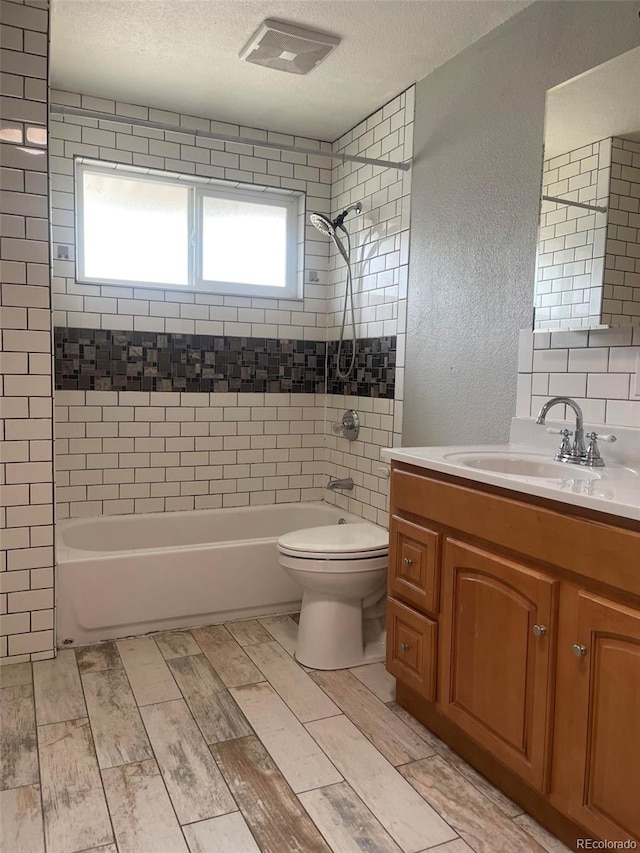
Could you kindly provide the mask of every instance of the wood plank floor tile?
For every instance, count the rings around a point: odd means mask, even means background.
[[[456,834],[430,805],[426,803],[399,773],[346,717],[340,716],[308,723],[306,727],[334,763],[350,785],[405,853],[414,853],[455,838]]]
[[[332,849],[333,853],[358,853],[362,851],[369,853],[400,853],[400,849],[374,816],[346,782],[302,793],[299,798]]]
[[[196,721],[207,743],[211,744],[253,734],[253,730],[242,712],[205,656],[201,654],[168,661],[169,666]]]
[[[161,776],[155,760],[103,770],[102,776],[111,815],[119,853],[189,853],[185,840],[175,815]]]
[[[421,723],[407,711],[395,702],[387,703],[387,707],[416,734],[430,746],[436,752],[445,745],[438,737]]]
[[[102,769],[153,758],[153,754],[129,683],[123,668],[87,672],[81,677],[99,765]]]
[[[118,640],[116,644],[135,697],[139,706],[172,700],[181,698],[181,694],[161,653],[154,641],[151,637],[139,637],[131,639]]]
[[[439,755],[403,766],[399,771],[477,853],[542,853],[543,849],[497,808],[473,785],[465,779]]]
[[[266,617],[259,619],[260,623],[269,633],[291,656],[294,656],[297,642],[298,624],[289,616],[276,616]]]
[[[570,853],[569,848],[564,845],[558,838],[554,836],[538,823],[529,814],[521,814],[513,819],[512,821],[542,846],[541,847],[549,853]]]
[[[350,672],[357,678],[384,703],[395,701],[396,695],[396,679],[386,669],[384,663],[374,663],[351,668]]]
[[[122,668],[122,662],[114,641],[109,641],[98,644],[85,646],[76,648],[75,652],[78,665],[81,674],[87,672],[100,671],[117,668]]]
[[[468,846],[466,842],[458,838],[458,839],[451,841],[432,849],[428,851],[428,853],[473,853],[472,848]]]
[[[42,787],[42,796],[46,843],[48,853],[69,853],[73,851],[81,851],[114,842],[91,735],[89,723],[87,718],[55,723],[38,728],[38,746]]]
[[[0,850],[10,853],[44,853],[45,849],[40,793],[39,785],[30,785],[0,792]]]
[[[0,757],[0,789],[28,786],[39,783],[35,717],[32,685],[28,683],[0,688],[0,718],[2,727]]]
[[[102,846],[98,848],[93,848],[86,851],[82,851],[82,853],[119,853],[115,844],[107,844],[109,845]]]
[[[244,621],[226,623],[225,626],[240,646],[245,646],[272,641],[272,637],[260,623],[258,620],[248,620]]]
[[[443,742],[437,748],[437,753],[451,766],[456,770],[468,781],[472,784],[498,808],[508,817],[514,817],[523,813],[523,809],[510,799]]]
[[[188,631],[173,631],[155,635],[154,639],[165,660],[187,656],[202,654],[202,651],[192,636]]]
[[[180,823],[184,824],[207,819],[236,810],[236,805],[218,768],[184,700],[180,700],[145,706],[140,710],[170,797]]]
[[[4,665],[0,667],[0,688],[17,686],[32,683],[32,666],[30,662],[24,662],[24,663]]]
[[[326,694],[276,641],[251,646],[246,649],[247,653],[259,668],[269,682],[302,723],[339,714],[340,710]]]
[[[263,681],[264,677],[224,626],[213,626],[209,627],[192,629],[192,635],[220,677],[227,687],[234,687]]]
[[[402,721],[348,670],[311,672],[311,677],[334,701],[351,720],[372,742],[388,761],[397,766],[432,755],[434,750],[429,746]]]
[[[213,745],[211,749],[246,820],[263,853],[330,853],[329,848],[293,793],[258,738],[251,737]]]
[[[34,688],[37,724],[41,726],[86,717],[87,713],[74,649],[59,650],[57,658],[33,663]]]
[[[269,684],[263,683],[231,689],[232,694],[286,780],[296,793],[342,781],[342,777],[303,726]]]
[[[191,853],[261,853],[240,811],[182,827]]]

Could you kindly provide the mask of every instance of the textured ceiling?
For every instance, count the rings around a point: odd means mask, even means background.
[[[312,137],[332,141],[403,89],[422,78],[529,4],[530,0],[269,0],[52,0],[51,63],[52,86],[58,88]],[[270,17],[325,30],[343,39],[329,57],[306,77],[288,74],[239,61],[238,53],[263,19]]]
[[[581,147],[592,142],[613,136],[620,136],[640,142],[640,46],[550,91],[547,95],[545,133],[545,157],[550,158]]]

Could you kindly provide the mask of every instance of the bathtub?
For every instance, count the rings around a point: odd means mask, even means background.
[[[89,518],[59,522],[57,529],[57,634],[59,646],[70,646],[150,632],[224,622],[228,620],[289,612],[299,609],[303,590],[279,566],[276,541],[281,534],[302,528],[335,524],[343,517],[349,524],[363,520],[324,502]]]

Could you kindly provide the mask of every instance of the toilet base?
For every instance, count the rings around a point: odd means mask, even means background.
[[[303,598],[295,655],[296,660],[303,665],[313,669],[332,670],[352,667],[364,664],[384,661],[386,632],[384,616],[363,620],[362,602],[358,599],[350,600],[335,598],[306,589]]]

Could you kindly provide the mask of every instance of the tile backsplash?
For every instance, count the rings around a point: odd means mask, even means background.
[[[535,416],[541,406],[549,397],[563,395],[573,397],[582,407],[587,424],[606,424],[640,428],[640,387],[637,376],[640,369],[640,327],[628,328],[547,332],[520,331],[520,340],[517,407],[517,417]],[[559,407],[551,418],[562,419],[562,411]]]
[[[9,663],[48,658],[54,655],[54,567],[51,318],[47,160],[47,66],[49,21],[48,4],[34,0],[17,3],[1,0],[2,40],[2,132],[0,147],[2,191],[2,215],[0,222],[1,296],[0,323],[0,378],[2,398],[0,416],[0,658]]]

